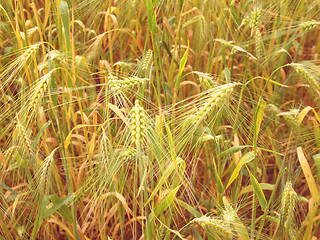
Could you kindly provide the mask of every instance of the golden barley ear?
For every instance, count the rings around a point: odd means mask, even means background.
[[[14,145],[11,152],[11,150],[7,153],[5,154],[12,154],[15,150],[17,145],[19,150],[20,148],[24,157],[30,160],[31,159],[35,159],[33,158],[35,155],[35,151],[33,146],[33,142],[31,138],[32,136],[32,131],[27,127],[25,126],[27,125],[21,122],[17,115],[13,121],[14,126],[13,139],[13,143],[15,146]]]

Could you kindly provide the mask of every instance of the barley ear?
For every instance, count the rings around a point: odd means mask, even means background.
[[[40,195],[49,193],[49,187],[51,183],[50,182],[52,178],[51,174],[52,174],[53,165],[54,161],[54,155],[56,151],[59,148],[55,148],[50,154],[43,162],[39,169],[38,173],[35,175],[40,178],[39,183],[38,190],[40,193]]]
[[[281,233],[285,233],[292,234],[292,225],[293,225],[297,199],[297,194],[293,188],[291,181],[287,182],[282,194],[281,202],[280,217],[280,225],[279,229]]]
[[[197,125],[203,120],[207,117],[207,115],[222,104],[224,100],[225,100],[229,97],[233,90],[235,86],[240,85],[237,83],[230,83],[221,86],[217,88],[215,88],[208,92],[210,94],[205,102],[193,116],[193,120],[195,124],[195,126]]]
[[[132,144],[140,148],[143,145],[144,139],[146,135],[146,131],[147,125],[146,126],[147,121],[146,117],[146,113],[142,106],[140,104],[138,100],[135,100],[135,105],[130,112],[130,120],[131,134],[131,138]]]
[[[193,219],[193,220],[190,222],[199,224],[207,233],[215,237],[221,237],[229,239],[230,235],[232,235],[232,231],[231,231],[229,226],[226,224],[224,220],[216,218],[217,217],[203,216],[202,217]]]
[[[301,64],[297,63],[292,63],[291,65],[299,76],[303,78],[309,84],[311,89],[309,90],[314,91],[320,91],[320,84],[318,80]]]
[[[316,22],[315,20],[310,20],[312,21],[307,21],[299,24],[299,29],[303,31],[308,31],[313,29],[317,27],[320,23],[320,22]]]
[[[50,80],[52,74],[55,69],[52,69],[51,71],[40,78],[36,84],[36,85],[31,95],[31,100],[30,105],[29,107],[34,109],[35,110],[37,106],[37,105],[43,97],[44,93],[46,90]]]

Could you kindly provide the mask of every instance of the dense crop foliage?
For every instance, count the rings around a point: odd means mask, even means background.
[[[1,179],[0,204],[0,239],[210,239],[316,239],[320,237],[319,185],[320,181],[320,40],[320,2],[311,0],[253,1],[201,0],[197,1],[131,0],[0,0],[0,175]]]

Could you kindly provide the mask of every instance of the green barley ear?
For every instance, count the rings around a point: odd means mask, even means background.
[[[266,107],[267,111],[274,115],[279,114],[280,113],[280,109],[273,104],[268,104]]]
[[[286,121],[289,125],[290,126],[294,129],[298,129],[299,127],[299,123],[297,119],[298,113],[299,115],[299,110],[297,109],[293,109],[287,112],[283,112],[276,115],[279,116],[283,116]]]
[[[50,80],[52,74],[55,69],[52,69],[51,71],[40,78],[36,84],[36,85],[31,95],[31,100],[30,105],[29,107],[34,109],[35,110],[38,104],[43,97],[44,93],[46,90]]]
[[[196,223],[200,225],[209,235],[220,238],[222,237],[228,239],[230,238],[230,235],[232,235],[232,231],[231,231],[229,226],[226,224],[224,220],[216,218],[217,217],[203,216],[202,217],[193,219],[191,222],[192,223]]]
[[[292,62],[291,67],[292,65],[297,74],[305,80],[307,81],[307,82],[313,90],[317,90],[320,91],[320,84],[316,79],[302,64],[297,63],[293,63]]]
[[[206,118],[208,114],[221,105],[231,94],[236,85],[240,85],[237,83],[229,83],[216,88],[212,89],[208,91],[208,97],[206,101],[193,116],[193,120],[195,124],[196,125]]]
[[[38,173],[35,175],[40,178],[39,181],[39,185],[37,190],[38,190],[41,195],[43,194],[47,194],[49,193],[50,179],[52,179],[52,172],[54,160],[54,154],[58,148],[55,148],[50,154],[43,162],[39,169]]]
[[[132,144],[140,148],[143,144],[144,139],[146,135],[147,121],[146,117],[146,113],[142,106],[140,104],[138,100],[135,100],[135,105],[130,112],[130,118],[131,134],[131,138]]]
[[[208,29],[208,24],[203,14],[200,14],[199,18],[198,19],[199,28],[200,34],[200,40],[203,41],[205,40],[209,32]]]
[[[261,60],[264,55],[263,44],[262,35],[259,29],[257,27],[255,30],[254,41],[255,39],[255,48],[256,56],[259,61],[261,61]]]
[[[141,69],[142,73],[143,73],[147,74],[149,71],[152,64],[153,52],[151,49],[148,49],[144,55],[141,63]]]
[[[252,29],[257,29],[259,25],[261,17],[261,9],[259,8],[255,8],[257,9],[254,9],[251,13],[250,25]]]
[[[140,86],[146,82],[150,80],[146,78],[140,78],[136,76],[130,77],[129,77],[122,79],[121,80],[114,76],[110,74],[109,73],[108,80],[109,80],[108,83],[110,87],[111,90],[115,92],[124,92],[134,87]]]
[[[299,24],[299,29],[303,31],[308,31],[313,29],[317,27],[320,23],[320,22],[314,21],[316,20],[310,20],[312,21],[307,21]]]
[[[217,83],[215,83],[213,79],[210,75],[209,73],[206,73],[195,71],[192,72],[197,75],[199,78],[200,85],[203,90],[205,91],[213,88],[218,86]]]
[[[127,150],[125,150],[122,154],[123,157],[129,160],[133,160],[137,155],[137,153],[136,149],[129,146]]]
[[[29,131],[27,130],[19,120],[15,119],[16,127],[14,135],[15,137],[15,144],[19,145],[17,146],[21,146],[21,145],[26,149],[27,155],[28,156],[30,157],[34,155],[34,150],[32,146],[32,142],[29,135],[30,135]]]
[[[102,51],[102,46],[103,40],[106,34],[107,33],[103,33],[99,35],[98,35],[85,53],[86,58],[88,63],[93,63],[100,55]]]
[[[292,186],[292,185],[291,181],[287,182],[282,194],[281,200],[280,219],[280,225],[279,229],[281,233],[285,233],[290,235],[294,232],[292,227],[294,224],[295,213],[297,198],[298,197],[296,192],[295,191]]]

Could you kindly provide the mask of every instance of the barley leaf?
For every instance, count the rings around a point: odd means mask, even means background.
[[[301,124],[303,120],[310,110],[314,109],[313,108],[309,106],[308,106],[304,108],[299,114],[297,118],[297,120],[299,123],[300,124]]]
[[[320,174],[320,154],[317,154],[313,156],[313,158],[315,162],[317,170],[318,176],[319,178]]]
[[[64,1],[62,0],[59,5],[60,15],[64,28],[65,39],[67,44],[67,48],[69,52],[71,50],[70,33],[70,25],[69,21],[70,21],[69,17],[69,13],[68,4]]]
[[[179,189],[181,185],[179,185],[171,191],[170,192],[160,203],[156,208],[154,212],[154,216],[156,217],[163,212],[172,204],[176,194]]]
[[[219,157],[221,158],[227,156],[227,155],[231,155],[238,152],[239,151],[247,147],[251,147],[251,145],[243,145],[239,146],[235,146],[231,147],[227,150],[220,153],[219,152]]]
[[[319,199],[318,189],[314,178],[311,171],[310,167],[306,158],[301,147],[298,147],[297,150],[298,158],[304,174],[310,191],[313,199],[314,200],[316,204],[317,203]]]
[[[184,70],[187,60],[187,58],[189,47],[189,43],[188,41],[188,46],[180,62],[179,67],[179,73],[178,78],[175,84],[175,88],[178,88],[182,80],[182,74]]]
[[[188,204],[178,199],[174,200],[181,206],[191,213],[194,217],[198,218],[202,216],[200,212],[199,212],[194,208]]]
[[[255,134],[258,135],[260,130],[262,119],[263,119],[264,111],[266,107],[266,102],[262,100],[259,104],[257,112],[256,127],[256,129]]]
[[[233,172],[231,176],[225,189],[227,189],[233,182],[237,177],[239,175],[240,171],[243,166],[244,165],[252,161],[255,157],[254,152],[251,151],[251,152],[246,153],[240,160]]]
[[[73,219],[71,211],[65,204],[71,201],[72,200],[74,195],[72,194],[69,195],[61,199],[58,196],[54,195],[50,196],[49,198],[52,203],[53,204],[51,208],[48,209],[46,208],[42,216],[42,219],[46,219],[47,218],[58,210],[61,215],[70,223],[74,222],[73,221]]]
[[[34,149],[37,145],[42,135],[45,130],[51,123],[51,121],[49,121],[44,125],[42,127],[35,138],[33,142],[32,146]]]
[[[182,167],[185,163],[184,160],[179,157],[178,156],[175,162],[171,162],[162,175],[159,181],[158,182],[157,186],[155,187],[148,200],[145,204],[145,206],[151,201],[160,188],[168,178],[171,174],[174,169],[181,164],[182,164]]]
[[[263,210],[266,210],[267,208],[267,203],[266,199],[259,182],[257,180],[253,175],[247,166],[246,167],[250,175],[252,186],[253,184],[254,191],[258,198],[260,204]]]

